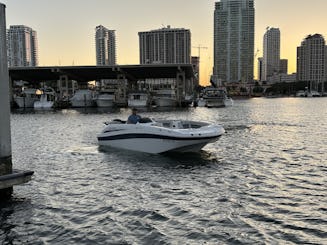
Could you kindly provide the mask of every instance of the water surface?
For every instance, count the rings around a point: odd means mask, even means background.
[[[1,204],[0,215],[0,244],[327,244],[327,168],[326,164],[327,154],[327,98],[283,98],[279,99],[256,99],[235,101],[234,107],[213,109],[201,108],[191,108],[182,110],[141,112],[142,116],[158,118],[177,118],[206,121],[221,124],[226,128],[226,134],[217,142],[206,146],[200,153],[184,154],[155,155],[110,149],[98,149],[96,134],[102,130],[102,122],[117,118],[126,119],[130,110],[69,110],[41,112],[30,112],[17,111],[12,114],[12,130],[13,162],[15,168],[35,170],[32,182],[15,188],[13,202]]]

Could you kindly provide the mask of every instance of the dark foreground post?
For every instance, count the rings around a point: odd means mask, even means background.
[[[8,73],[7,57],[6,42],[6,33],[5,10],[5,5],[0,3],[0,176],[12,173],[11,152],[10,124],[9,86]],[[0,195],[11,195],[12,187],[8,187],[10,188],[0,189]]]
[[[25,172],[21,172],[23,171],[13,173],[12,167],[11,140],[10,117],[10,100],[9,83],[9,79],[7,59],[6,36],[6,29],[5,8],[4,4],[0,3],[0,201],[4,201],[10,198],[13,190],[13,185],[21,184],[26,182],[30,180],[33,173],[32,171]]]

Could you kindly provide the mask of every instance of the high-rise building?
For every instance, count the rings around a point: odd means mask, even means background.
[[[265,34],[264,33],[263,50],[263,74],[262,79],[263,81],[267,81],[269,77],[273,76],[274,74],[278,74],[280,70],[280,32],[279,28],[268,28]]]
[[[96,47],[96,60],[97,66],[110,65],[116,65],[116,43],[115,30],[110,30],[105,27],[101,25],[100,25],[96,27],[95,39]]]
[[[138,32],[139,38],[140,60],[140,64],[151,64],[155,63],[160,64],[191,64],[191,34],[190,30],[182,28],[171,28],[170,26],[166,26],[168,27],[155,30],[143,32]]]
[[[280,60],[279,73],[284,74],[288,74],[288,59],[282,59]]]
[[[323,36],[319,34],[315,34],[307,36],[302,42],[301,46],[297,47],[297,77],[298,81],[306,81],[311,83],[310,89],[314,90],[318,90],[319,84],[324,82],[326,78],[326,56],[325,58],[326,50],[326,44],[325,40]]]
[[[215,3],[214,22],[214,68],[213,73],[218,79],[224,82],[249,82],[253,81],[254,55],[254,42],[255,20],[254,0],[221,0]]]
[[[29,27],[22,25],[12,25],[7,31],[7,43],[8,65],[10,67],[31,67],[38,66],[38,54],[37,35],[36,31]]]

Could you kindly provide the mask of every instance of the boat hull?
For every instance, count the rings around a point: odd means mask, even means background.
[[[98,137],[99,145],[104,146],[108,146],[128,150],[142,152],[157,154],[161,153],[170,152],[192,152],[201,150],[208,143],[216,141],[220,136],[216,136],[203,138],[193,139],[188,139],[182,138],[180,139],[172,137],[171,138],[160,135],[145,135],[138,137],[135,135],[131,135],[127,136],[123,136],[127,138],[120,137],[116,138],[104,137]]]
[[[206,101],[206,106],[210,108],[215,107],[223,107],[225,106],[224,101],[224,99],[205,99]]]
[[[138,100],[128,99],[128,107],[146,107],[148,105],[147,100]]]
[[[207,144],[216,141],[225,131],[221,125],[210,125],[202,122],[173,120],[164,120],[154,121],[148,118],[142,118],[142,122],[135,124],[127,124],[123,121],[117,119],[106,125],[107,125],[98,136],[98,141],[100,146],[108,146],[128,150],[150,153],[161,153],[173,151],[174,152],[191,152],[198,151]]]
[[[114,106],[114,102],[113,99],[97,99],[96,101],[97,107],[112,107]]]
[[[34,104],[34,109],[51,109],[53,107],[54,103],[55,102],[49,101],[45,102],[37,101]]]
[[[175,107],[177,105],[177,101],[175,99],[167,98],[157,98],[154,100],[156,105],[159,107]]]
[[[38,98],[34,98],[22,97],[17,97],[16,96],[15,101],[19,108],[33,108],[34,106],[34,102],[38,101]]]
[[[87,100],[72,100],[70,101],[72,105],[72,107],[78,108],[79,107],[92,107],[93,105],[93,100],[89,99],[85,99]]]

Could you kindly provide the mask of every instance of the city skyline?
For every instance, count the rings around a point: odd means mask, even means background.
[[[7,7],[7,28],[11,25],[26,25],[38,32],[39,48],[39,65],[92,65],[96,64],[94,53],[94,27],[100,25],[109,26],[117,31],[117,64],[139,64],[138,32],[146,30],[155,29],[170,25],[174,28],[183,28],[190,29],[192,33],[192,46],[206,46],[210,49],[201,51],[201,70],[202,84],[208,84],[213,65],[213,17],[215,1],[182,0],[178,1],[151,1],[141,0],[136,3],[126,0],[117,2],[99,0],[96,4],[88,2],[83,3],[73,0],[64,2],[60,0],[46,3],[40,0],[34,0],[26,2],[15,0],[1,0]],[[289,59],[289,73],[296,72],[296,48],[307,35],[318,33],[327,36],[327,28],[323,23],[326,18],[324,10],[327,6],[327,2],[323,0],[313,0],[310,5],[293,0],[284,1],[278,0],[272,2],[268,0],[256,0],[255,5],[256,13],[255,50],[260,50],[255,58],[255,67],[257,58],[262,55],[262,38],[267,26],[273,26],[281,29],[281,58]],[[197,55],[198,49],[192,49],[192,55]],[[185,12],[180,10],[188,4]],[[258,74],[255,68],[254,75]]]

